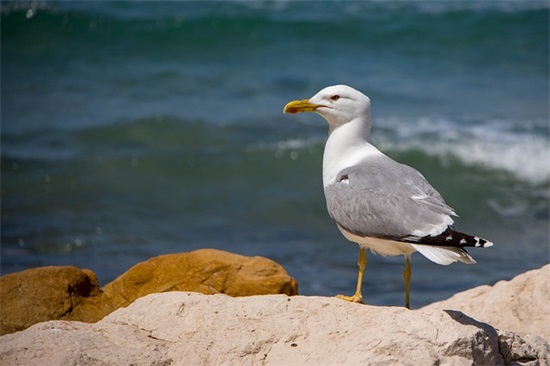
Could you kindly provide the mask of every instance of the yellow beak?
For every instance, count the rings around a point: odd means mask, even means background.
[[[305,99],[303,100],[297,100],[289,102],[284,108],[283,113],[293,114],[301,112],[311,112],[316,110],[320,105],[314,104],[309,102],[309,101]]]

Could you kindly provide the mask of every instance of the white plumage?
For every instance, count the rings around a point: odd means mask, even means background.
[[[370,98],[345,84],[325,88],[308,100],[292,101],[285,106],[284,113],[314,112],[325,118],[329,125],[329,133],[323,157],[323,183],[328,211],[342,233],[348,240],[358,243],[360,247],[359,274],[356,294],[351,297],[339,296],[350,301],[362,302],[361,287],[362,277],[366,262],[365,249],[384,255],[404,255],[406,260],[404,275],[406,282],[406,306],[409,307],[410,255],[416,251],[438,264],[447,265],[454,262],[475,263],[474,259],[466,252],[465,247],[493,245],[490,241],[454,231],[452,216],[456,216],[454,210],[447,205],[441,196],[417,170],[396,162],[379,151],[370,141],[371,118],[370,111]]]

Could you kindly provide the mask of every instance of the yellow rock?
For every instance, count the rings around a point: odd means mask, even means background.
[[[93,303],[102,297],[96,276],[92,271],[79,269],[71,266],[51,266],[31,269],[16,273],[8,274],[0,277],[0,299],[1,305],[0,334],[12,333],[27,328],[33,324],[54,319],[73,320],[79,320],[89,322],[99,321],[105,314],[89,311],[84,311],[87,302]]]
[[[298,295],[298,284],[278,263],[263,257],[248,257],[212,249],[201,249],[194,252],[162,255],[136,265],[100,290],[95,273],[89,270],[83,270],[70,266],[41,267],[5,275],[0,278],[0,304],[1,308],[0,327],[0,335],[25,329],[36,323],[51,320],[73,320],[87,322],[95,322],[117,309],[127,306],[140,297],[153,293],[173,291],[189,291],[210,294],[222,293],[232,296],[245,296],[271,294]]]
[[[172,291],[189,291],[210,294],[222,293],[232,296],[244,296],[272,294],[298,295],[298,284],[278,263],[263,257],[248,257],[212,249],[201,249],[189,253],[171,254],[159,256],[133,266],[125,273],[103,288],[104,296],[108,297],[114,309],[128,305],[140,297],[153,293]]]

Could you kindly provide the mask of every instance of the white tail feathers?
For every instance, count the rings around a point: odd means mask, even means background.
[[[438,264],[444,265],[448,265],[452,263],[457,261],[468,264],[473,264],[477,262],[472,257],[464,250],[460,248],[456,247],[435,246],[415,244],[410,244],[413,248],[430,260]],[[489,246],[486,243],[485,246]]]

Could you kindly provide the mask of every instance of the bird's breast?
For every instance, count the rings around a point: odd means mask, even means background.
[[[368,143],[357,146],[350,146],[342,148],[338,148],[329,144],[330,140],[326,144],[323,160],[323,184],[325,189],[331,184],[337,182],[339,178],[338,175],[342,170],[361,163],[369,159],[382,154],[377,148]]]

